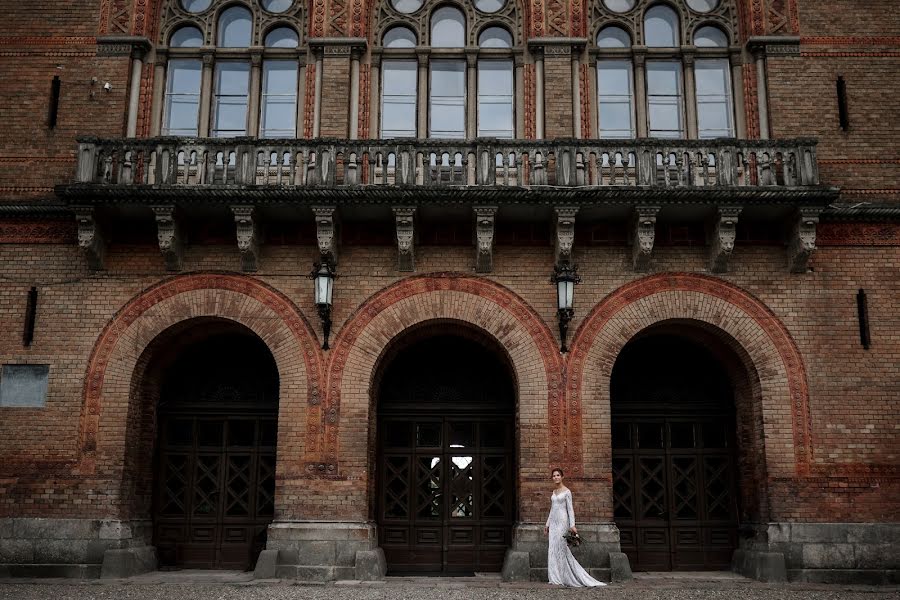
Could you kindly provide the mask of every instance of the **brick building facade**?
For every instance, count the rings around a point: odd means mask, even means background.
[[[545,578],[549,469],[564,468],[585,543],[578,556],[597,576],[616,580],[635,570],[727,568],[768,580],[896,582],[900,514],[898,477],[900,377],[900,157],[896,155],[900,21],[892,3],[794,0],[479,0],[467,2],[424,0],[98,0],[33,5],[7,2],[0,42],[0,366],[0,575],[114,576],[165,566],[256,568],[258,575],[342,580],[418,570],[438,573],[502,570],[506,577]],[[313,265],[336,275],[330,305],[314,297]],[[573,313],[559,303],[556,280],[576,273]]]

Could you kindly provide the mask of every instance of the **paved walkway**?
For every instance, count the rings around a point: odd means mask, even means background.
[[[343,581],[324,583],[312,583],[283,580],[253,580],[251,573],[220,571],[186,571],[150,573],[125,580],[38,580],[12,579],[0,580],[0,599],[21,600],[390,600],[533,600],[589,597],[609,600],[900,600],[900,587],[832,586],[809,584],[764,584],[729,573],[641,573],[631,582],[592,589],[568,589],[537,582],[503,583],[497,575],[455,578],[397,577],[378,582]]]

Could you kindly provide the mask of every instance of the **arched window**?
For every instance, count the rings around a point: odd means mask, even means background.
[[[160,53],[168,55],[159,132],[165,135],[228,137],[232,136],[297,137],[299,87],[305,66],[301,62],[305,52],[301,47],[300,33],[306,28],[304,3],[299,0],[260,0],[237,5],[231,0],[165,0],[177,9],[163,11],[178,21],[161,24],[161,32]],[[251,62],[251,52],[262,52],[262,62]],[[250,106],[258,107],[251,115]]]
[[[728,44],[737,28],[735,0],[671,0],[665,4],[657,0],[592,0],[591,17],[597,25],[597,35],[591,55],[596,61],[596,123],[598,136],[603,138],[650,137],[673,138],[704,138],[734,136],[736,127],[735,94],[740,93],[731,77],[732,60],[738,60],[739,53]],[[691,43],[695,50],[687,51],[682,43]],[[693,60],[684,60],[688,54]]]
[[[482,58],[478,62],[478,125],[477,136],[482,137],[492,137],[511,140],[515,135],[514,110],[514,66],[512,60],[501,58],[496,59]],[[512,48],[512,35],[502,27],[487,27],[479,36],[479,48]]]
[[[515,92],[516,68],[514,57],[522,52],[516,45],[518,20],[514,0],[460,0],[451,5],[445,0],[382,0],[384,5],[374,26],[382,44],[373,53],[381,59],[381,92],[380,133],[382,137],[424,137],[462,139],[479,136],[505,138],[514,138],[516,134],[515,106],[518,101]],[[418,98],[428,101],[423,107],[419,105]]]

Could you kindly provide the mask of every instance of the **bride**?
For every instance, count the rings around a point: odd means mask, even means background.
[[[552,479],[555,485],[555,489],[551,497],[551,508],[545,528],[545,534],[549,534],[548,565],[548,578],[550,583],[574,587],[587,587],[602,586],[607,585],[591,577],[580,565],[571,553],[564,537],[567,531],[577,532],[575,522],[571,491],[563,485],[563,471],[556,467],[552,472]]]

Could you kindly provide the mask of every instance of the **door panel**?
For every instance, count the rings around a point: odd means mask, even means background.
[[[380,423],[381,454],[379,464],[378,520],[380,541],[391,572],[468,573],[478,571],[498,571],[511,540],[512,506],[511,450],[502,446],[511,438],[507,421],[468,419],[457,417],[423,419],[392,417]]]

